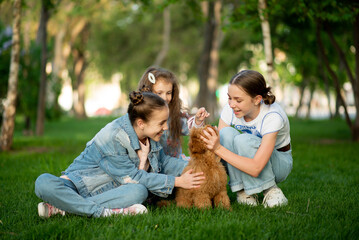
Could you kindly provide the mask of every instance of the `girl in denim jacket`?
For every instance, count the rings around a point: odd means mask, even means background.
[[[138,85],[139,89],[146,87],[152,92],[156,94],[166,101],[169,107],[169,117],[168,121],[169,129],[164,131],[163,135],[161,137],[160,142],[166,155],[178,158],[189,159],[182,153],[181,140],[179,137],[189,135],[189,129],[193,127],[199,127],[203,125],[205,118],[209,117],[209,113],[203,107],[198,110],[195,116],[191,117],[186,113],[182,113],[182,104],[179,95],[179,85],[174,74],[167,70],[162,68],[150,67],[144,73]]]
[[[273,207],[282,205],[286,205],[288,201],[282,191],[276,184],[285,180],[292,169],[293,161],[290,140],[290,127],[288,118],[284,110],[275,101],[275,97],[267,86],[263,76],[258,72],[250,70],[244,70],[233,76],[229,83],[228,92],[228,103],[222,111],[218,127],[220,134],[219,138],[214,131],[206,132],[208,138],[202,138],[206,142],[208,148],[212,150],[226,162],[230,179],[230,185],[232,192],[237,192],[237,201],[242,204],[246,204],[254,206],[258,204],[257,197],[257,193],[263,192],[264,196],[263,203],[264,207]]]
[[[60,178],[48,173],[40,175],[35,182],[35,194],[46,202],[38,203],[38,212],[40,217],[46,218],[56,214],[65,214],[65,212],[92,217],[105,217],[117,214],[138,214],[147,212],[146,207],[141,204],[146,200],[149,192],[164,198],[173,192],[174,187],[180,187],[188,189],[199,187],[204,178],[203,173],[192,173],[192,169],[180,176],[188,162],[165,155],[159,140],[164,132],[168,129],[167,122],[169,112],[167,103],[161,97],[149,92],[131,92],[130,97],[131,102],[129,105],[127,114],[111,122],[98,132],[92,140],[87,143],[84,150],[64,172]]]

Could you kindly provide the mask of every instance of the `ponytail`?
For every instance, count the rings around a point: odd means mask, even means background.
[[[266,105],[270,105],[275,102],[276,97],[274,95],[271,91],[271,87],[267,87],[265,90],[264,94],[262,96],[263,100]]]

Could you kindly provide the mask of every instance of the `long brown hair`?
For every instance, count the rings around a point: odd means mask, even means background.
[[[243,89],[247,94],[253,98],[258,95],[261,95],[263,100],[266,105],[269,105],[275,102],[275,97],[271,91],[271,87],[267,87],[263,75],[256,71],[252,70],[243,70],[233,76],[229,83],[230,84],[234,84]]]
[[[149,80],[149,73],[152,73],[156,79],[162,78],[167,82],[172,83],[172,98],[169,104],[169,113],[170,119],[169,128],[170,136],[172,140],[176,140],[180,138],[182,126],[181,125],[181,118],[182,102],[179,96],[179,85],[177,80],[174,74],[166,69],[154,67],[149,67],[142,76],[140,81],[138,85],[138,89],[145,87],[149,88],[152,93],[154,84]]]

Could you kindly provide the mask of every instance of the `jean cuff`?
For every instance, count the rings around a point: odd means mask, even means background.
[[[245,190],[246,194],[250,195],[262,192],[267,189],[275,185],[276,183],[275,184],[275,179],[273,178],[272,180],[262,183],[262,185],[260,186],[248,188],[245,188]]]

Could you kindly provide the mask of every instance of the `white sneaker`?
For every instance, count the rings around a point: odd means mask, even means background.
[[[142,214],[147,213],[147,209],[144,205],[140,204],[135,204],[131,206],[126,208],[119,208],[113,209],[105,208],[102,213],[101,216],[102,217],[108,217],[114,215],[131,215]]]
[[[278,206],[282,206],[287,205],[288,201],[286,197],[284,195],[281,189],[277,187],[272,187],[274,188],[269,189],[267,193],[265,193],[263,201],[263,204],[265,208],[268,207],[270,208]]]
[[[247,205],[256,206],[258,205],[258,196],[256,194],[252,195],[247,195],[244,190],[242,190],[237,193],[237,199],[238,203]]]
[[[65,215],[65,211],[59,209],[49,204],[49,203],[42,202],[38,204],[38,213],[40,217],[44,218],[48,218],[52,216],[52,215],[61,214],[63,216]]]

